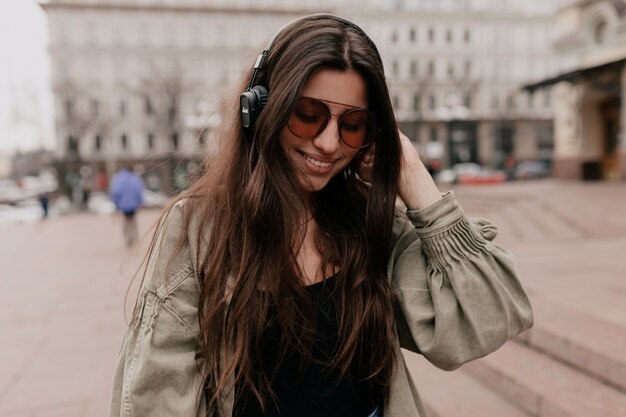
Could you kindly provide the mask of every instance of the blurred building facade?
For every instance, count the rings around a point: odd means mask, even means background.
[[[575,2],[559,10],[556,16],[557,35],[553,46],[556,55],[569,65],[562,71],[526,86],[526,90],[533,92],[551,87],[555,92],[555,115],[554,120],[555,142],[554,173],[561,178],[620,180],[626,179],[626,0],[588,0]]]
[[[440,159],[439,165],[447,166],[468,161],[499,168],[510,158],[516,161],[536,159],[551,161],[553,146],[551,91],[547,89],[533,96],[519,89],[524,82],[558,70],[563,64],[550,51],[550,42],[554,29],[552,15],[565,1],[536,1],[444,0],[387,1],[383,20],[376,9],[362,9],[352,14],[375,38],[385,59],[393,97],[402,129],[418,144],[424,159]]]
[[[519,89],[525,80],[543,78],[563,65],[549,51],[553,12],[565,1],[531,0],[520,2],[497,0],[371,0],[317,1],[270,0],[260,3],[249,0],[50,0],[42,5],[48,16],[59,159],[70,170],[89,163],[94,171],[111,174],[123,161],[140,161],[149,172],[159,172],[158,177],[176,178],[173,170],[192,168],[213,143],[212,135],[219,121],[220,100],[238,93],[237,84],[276,29],[297,16],[322,11],[340,14],[361,24],[381,49],[400,126],[419,146],[424,158],[446,166],[461,162],[474,162],[499,167],[509,154],[518,160],[552,158],[552,109],[549,89],[532,95]]]

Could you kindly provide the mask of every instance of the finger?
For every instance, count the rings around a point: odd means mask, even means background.
[[[367,161],[369,162],[373,161],[375,153],[375,144],[372,144],[366,151],[363,157],[363,161]]]

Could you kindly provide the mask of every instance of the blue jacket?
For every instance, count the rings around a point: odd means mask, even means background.
[[[110,197],[115,204],[117,209],[123,212],[130,212],[135,211],[143,204],[144,183],[140,176],[125,168],[115,174],[112,179],[109,191]]]

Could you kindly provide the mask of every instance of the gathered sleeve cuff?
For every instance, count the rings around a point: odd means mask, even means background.
[[[505,342],[532,325],[532,308],[521,283],[512,257],[509,252],[492,242],[497,233],[496,227],[487,220],[467,218],[452,192],[448,192],[436,203],[425,209],[407,211],[405,215],[397,216],[394,231],[396,237],[388,270],[395,296],[399,338],[403,347],[419,352],[437,366],[444,369],[453,369],[468,361],[481,357],[497,349]]]
[[[465,217],[462,209],[456,201],[454,195],[451,191],[443,195],[442,200],[425,209],[417,210],[407,210],[406,215],[415,228],[416,233],[421,240],[431,266],[437,270],[443,270],[449,264],[460,261],[470,255],[476,255],[484,250],[488,240],[492,240],[497,235],[497,227],[484,219],[472,219],[473,223]]]

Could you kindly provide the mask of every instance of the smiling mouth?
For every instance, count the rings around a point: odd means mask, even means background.
[[[305,154],[301,153],[304,159],[313,165],[320,168],[325,168],[330,167],[333,163],[333,161],[320,161],[313,158]]]

